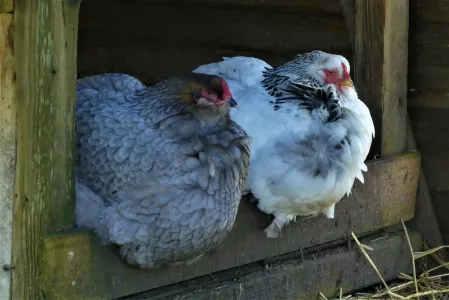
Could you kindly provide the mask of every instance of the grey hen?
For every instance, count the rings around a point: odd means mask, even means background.
[[[245,131],[229,118],[229,108],[236,106],[226,82],[220,77],[194,73],[186,75],[173,77],[148,88],[132,76],[121,74],[107,74],[78,79],[77,86],[76,121],[77,147],[76,167],[77,175],[76,190],[77,194],[76,215],[77,226],[93,228],[105,243],[113,243],[120,246],[120,254],[128,263],[143,268],[153,268],[161,265],[193,262],[224,239],[233,227],[238,208],[242,186],[246,178],[249,161],[249,139]]]

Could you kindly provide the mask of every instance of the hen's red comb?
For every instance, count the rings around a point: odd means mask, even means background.
[[[222,86],[223,94],[222,98],[227,100],[231,98],[232,98],[232,94],[231,93],[228,85],[226,81],[224,80],[222,80],[221,84]]]
[[[343,79],[350,79],[350,75],[348,71],[347,72],[347,68],[346,66],[342,61],[341,65],[343,69]]]

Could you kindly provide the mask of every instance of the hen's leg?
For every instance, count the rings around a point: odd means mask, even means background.
[[[334,219],[335,204],[334,204],[330,206],[324,210],[323,211],[323,212],[329,220],[330,219]]]
[[[265,229],[265,232],[268,238],[276,238],[278,237],[283,226],[289,222],[290,220],[284,215],[275,215],[275,218],[269,227]]]

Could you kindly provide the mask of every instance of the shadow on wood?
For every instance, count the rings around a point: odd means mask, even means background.
[[[172,300],[181,299],[185,300],[238,299],[256,299],[261,300],[284,299],[316,300],[320,292],[330,299],[337,297],[341,287],[343,294],[351,293],[371,285],[378,283],[379,279],[371,266],[354,243],[351,251],[348,247],[337,247],[317,253],[311,253],[267,265],[253,264],[217,273],[213,276],[206,276],[128,297],[120,298],[120,300]],[[403,255],[409,252],[408,245],[403,233],[395,233],[370,236],[361,241],[374,249],[368,253],[386,281],[395,279],[400,272],[408,274],[412,271],[412,260],[411,255]],[[417,251],[421,251],[422,246],[420,233],[415,232],[409,233],[413,249]]]
[[[187,267],[170,267],[151,270],[140,270],[129,267],[120,259],[114,247],[104,248],[99,245],[95,237],[88,232],[82,231],[58,235],[49,236],[44,240],[45,266],[43,273],[47,299],[55,299],[62,296],[68,299],[95,299],[114,298],[147,290],[211,273],[231,268],[305,248],[341,239],[346,239],[351,231],[362,233],[373,231],[399,222],[401,217],[407,220],[413,218],[414,213],[416,190],[419,175],[420,157],[417,153],[406,153],[399,156],[379,159],[368,163],[369,172],[365,176],[365,184],[356,183],[351,196],[336,205],[336,218],[331,220],[321,216],[293,223],[282,231],[282,237],[278,239],[267,239],[263,230],[269,221],[269,216],[262,213],[248,201],[242,201],[236,223],[230,235],[221,245],[194,265]]]

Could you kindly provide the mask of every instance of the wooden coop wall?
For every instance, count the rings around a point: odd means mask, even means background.
[[[449,17],[449,0],[410,0],[410,19],[408,101],[409,108],[408,110],[416,140],[422,156],[422,163],[440,227],[446,243],[449,243],[449,118]]]
[[[348,270],[348,265],[357,265],[360,255],[349,246],[348,237],[351,232],[363,236],[367,243],[376,247],[376,257],[390,257],[391,261],[385,263],[384,277],[391,280],[401,271],[407,272],[411,267],[409,258],[403,255],[405,245],[402,234],[386,233],[385,228],[414,217],[420,153],[403,153],[405,142],[404,132],[405,98],[400,90],[406,83],[391,68],[402,69],[401,59],[406,57],[406,16],[408,0],[384,1],[379,5],[361,0],[357,1],[355,33],[348,33],[339,0],[186,0],[182,1],[144,0],[135,1],[113,0],[83,0],[78,27],[78,0],[0,0],[0,89],[0,103],[7,113],[0,120],[1,151],[0,188],[0,209],[5,216],[0,223],[0,231],[6,235],[2,240],[0,298],[25,299],[110,299],[180,282],[191,289],[199,276],[234,279],[241,275],[240,295],[249,300],[254,290],[267,299],[279,298],[283,292],[296,293],[307,291],[312,298],[319,290],[331,297],[338,286],[348,292],[374,282],[375,276],[364,268],[361,275]],[[242,202],[234,229],[225,242],[192,267],[163,268],[148,272],[131,268],[119,258],[114,248],[101,247],[88,230],[73,230],[73,160],[74,138],[73,106],[75,99],[75,55],[78,48],[78,76],[110,72],[129,73],[149,84],[176,73],[189,71],[201,64],[219,60],[223,56],[243,55],[260,57],[275,66],[293,58],[295,54],[316,49],[342,54],[352,60],[351,41],[356,53],[355,76],[362,83],[359,89],[374,110],[381,134],[383,158],[368,162],[369,171],[364,186],[357,182],[351,196],[341,201],[336,209],[336,220],[329,220],[322,216],[293,224],[285,229],[282,238],[268,241],[262,231],[270,219],[247,201]],[[283,264],[279,267],[268,267],[286,255],[298,259],[298,263]],[[266,289],[266,283],[282,277],[279,289]],[[380,50],[373,54],[363,50],[372,44]],[[414,245],[420,246],[420,234],[412,233]],[[329,253],[311,261],[317,250]],[[367,81],[372,74],[381,79],[375,83]],[[221,292],[225,293],[233,291],[220,284]],[[206,293],[215,293],[217,289],[209,285]],[[308,286],[295,285],[289,286],[289,282],[302,282]],[[309,282],[302,280],[313,276],[317,279]],[[77,30],[79,26],[79,42],[77,47]],[[390,32],[396,32],[396,39],[391,37]],[[363,72],[365,66],[371,72]]]
[[[224,56],[256,56],[275,66],[292,59],[296,54],[317,49],[344,55],[352,62],[353,52],[340,0],[186,0],[182,1],[156,0],[143,0],[128,2],[121,0],[83,0],[79,17],[78,46],[78,77],[111,72],[129,73],[149,85],[174,74],[191,71],[200,65],[220,60]],[[46,280],[55,284],[47,292],[62,292],[90,299],[100,295],[112,298],[164,286],[183,281],[195,281],[198,277],[215,272],[225,273],[216,278],[224,278],[238,274],[264,277],[253,288],[246,291],[260,290],[261,282],[269,279],[259,273],[260,262],[268,263],[272,257],[328,243],[338,244],[346,241],[351,231],[361,234],[375,231],[398,223],[400,219],[409,220],[414,216],[416,176],[419,166],[419,154],[407,154],[370,162],[365,185],[357,183],[352,196],[342,201],[336,208],[337,220],[327,220],[322,216],[289,226],[279,240],[271,241],[266,239],[263,229],[269,222],[269,218],[246,201],[242,201],[235,227],[224,243],[191,268],[167,268],[151,271],[152,279],[148,281],[148,272],[131,270],[121,262],[114,251],[100,249],[90,236],[81,233],[67,238],[55,236],[46,240],[46,252],[49,265],[69,249],[77,249],[90,255],[80,256],[64,265],[63,269],[80,268],[72,274],[61,274],[59,263],[46,271]],[[361,275],[351,271],[345,275],[337,274],[354,260],[355,252],[344,252],[341,257],[332,263],[329,257],[307,266],[285,268],[275,271],[279,275],[301,281],[301,276],[316,274],[319,278],[307,287],[301,286],[287,287],[284,282],[280,285],[290,292],[298,292],[305,289],[315,296],[318,288],[331,295],[337,285],[345,285],[345,291],[354,290],[376,280],[371,274]],[[395,237],[390,237],[379,248],[378,257],[386,256],[390,253],[402,253],[402,247]],[[399,266],[385,271],[388,278],[393,278],[399,270]],[[280,290],[265,291],[267,298],[279,297]],[[407,266],[408,258],[404,256],[394,261]],[[183,291],[191,289],[195,283],[185,283]],[[73,288],[65,285],[73,280],[78,284]],[[376,65],[368,56],[363,58]],[[165,290],[152,292],[164,294]],[[392,189],[382,188],[389,185]],[[321,274],[333,274],[328,277]]]
[[[119,0],[83,0],[80,13],[78,60],[78,75],[83,76],[108,72],[118,72],[129,73],[148,84],[180,72],[189,72],[200,65],[220,60],[224,56],[256,56],[275,66],[290,60],[298,53],[319,49],[345,55],[351,57],[352,53],[347,31],[339,0],[224,0],[205,0],[167,1],[155,0],[135,1],[125,4]]]

